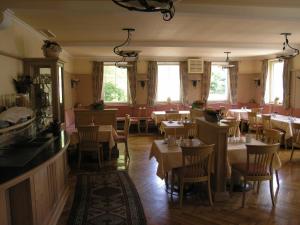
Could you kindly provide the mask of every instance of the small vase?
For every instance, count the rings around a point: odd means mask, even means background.
[[[58,51],[52,48],[46,48],[44,49],[43,50],[44,56],[47,58],[58,58],[60,53],[60,51]]]

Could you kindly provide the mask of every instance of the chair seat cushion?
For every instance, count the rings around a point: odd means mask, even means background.
[[[235,170],[236,170],[242,174],[242,175],[255,176],[269,176],[269,171],[266,169],[262,172],[258,174],[257,171],[257,166],[251,163],[249,165],[249,171],[247,171],[247,163],[235,163],[237,164],[232,164],[232,168]],[[260,166],[259,171],[261,171],[264,169],[261,167]]]

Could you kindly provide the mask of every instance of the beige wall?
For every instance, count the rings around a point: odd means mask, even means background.
[[[262,61],[258,60],[245,60],[239,62],[238,81],[237,98],[238,102],[243,103],[248,103],[248,102],[253,100],[258,103],[260,102],[259,94],[261,90],[260,87],[257,86],[254,81],[255,78],[261,78],[261,75]]]
[[[39,57],[43,57],[41,47],[44,39],[41,35],[28,25],[23,22],[15,17],[11,26],[0,30],[0,88],[0,95],[3,95],[15,93],[15,90],[13,84],[12,79],[18,76],[23,74],[23,65],[21,58]],[[71,108],[73,104],[72,99],[70,80],[71,78],[71,74],[73,71],[72,59],[66,52],[62,52],[61,59],[66,62],[64,66],[65,70],[64,84],[65,96],[65,108]],[[16,59],[16,57],[20,59]]]
[[[300,79],[295,78],[297,77],[300,77],[300,55],[299,55],[293,59],[292,64],[292,68],[291,68],[293,72],[292,71],[291,89],[291,102],[292,106],[299,109],[300,107]]]
[[[5,29],[0,29],[0,51],[7,54],[22,58],[25,57],[41,57],[41,51],[40,47],[42,43],[40,36],[33,33],[29,26],[24,26],[20,20],[15,20],[11,26]],[[0,85],[0,95],[15,93],[15,90],[12,81],[12,79],[23,73],[22,72],[22,60],[11,57],[0,55]]]

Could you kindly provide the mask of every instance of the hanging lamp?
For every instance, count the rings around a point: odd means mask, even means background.
[[[291,36],[291,33],[281,33],[280,35],[284,36],[284,40],[283,44],[282,53],[278,56],[276,57],[280,60],[292,58],[298,55],[299,55],[299,49],[296,48],[291,46],[288,39],[288,36]]]
[[[118,5],[131,11],[150,12],[161,12],[163,16],[163,20],[168,21],[170,21],[173,17],[175,13],[174,0],[112,0],[114,3]]]
[[[127,39],[121,44],[114,47],[113,52],[117,55],[122,57],[122,59],[121,60],[116,62],[115,64],[117,67],[121,67],[123,68],[132,66],[126,63],[129,61],[136,61],[140,52],[141,51],[133,50],[121,50],[121,48],[129,45],[131,41],[132,32],[136,31],[135,30],[134,28],[124,28],[121,30],[127,31]]]
[[[235,65],[230,64],[229,55],[230,54],[232,53],[228,51],[223,53],[227,54],[226,55],[226,61],[225,59],[226,65],[224,65],[223,64],[222,69],[227,69],[235,67]]]

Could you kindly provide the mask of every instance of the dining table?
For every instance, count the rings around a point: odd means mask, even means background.
[[[248,112],[251,112],[251,109],[243,108],[239,108],[241,109],[229,109],[228,112],[227,116],[233,117],[237,119],[238,120],[247,120],[248,118]]]
[[[157,176],[161,178],[161,179],[165,179],[166,178],[166,174],[172,170],[172,169],[177,168],[182,166],[182,154],[181,145],[186,146],[198,146],[204,144],[201,140],[195,138],[193,139],[183,139],[175,145],[169,146],[166,140],[154,140],[152,144],[150,152],[149,159],[155,158],[158,163],[157,171],[156,172]]]
[[[300,118],[293,117],[289,116],[282,115],[273,113],[272,115],[271,113],[271,127],[274,128],[278,128],[284,131],[285,133],[285,138],[286,140],[291,138],[293,135],[291,123],[300,123]],[[258,121],[259,123],[261,120],[261,115],[257,115]]]
[[[167,115],[166,111],[153,111],[151,115],[151,117],[154,121],[156,126],[157,125],[159,124],[163,121],[166,120],[166,113]],[[190,115],[190,111],[186,110],[182,110],[174,113],[172,114],[179,114],[183,120],[186,116],[188,119]]]

